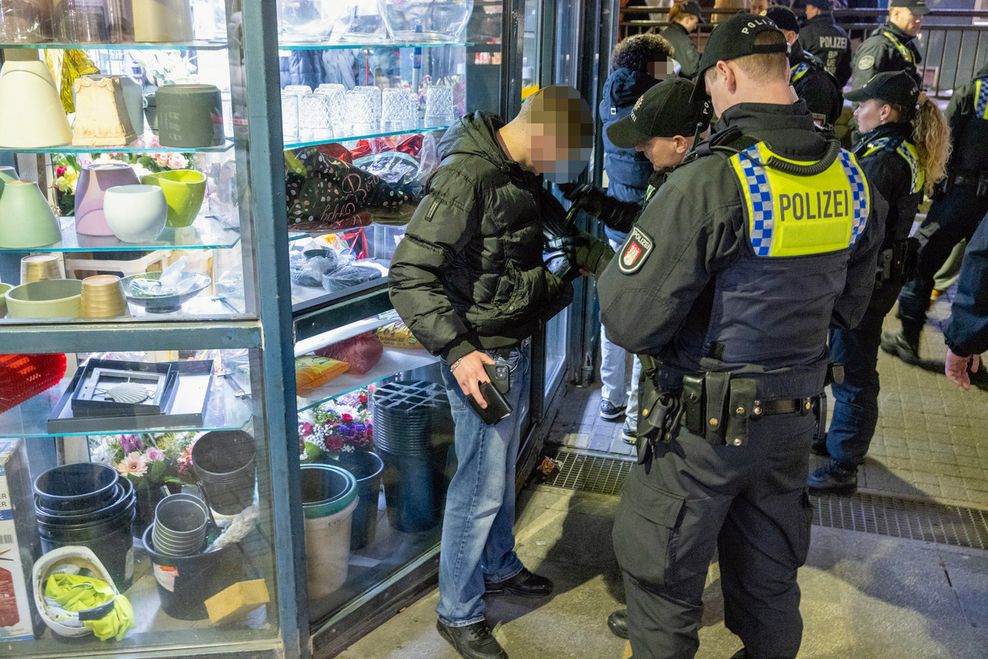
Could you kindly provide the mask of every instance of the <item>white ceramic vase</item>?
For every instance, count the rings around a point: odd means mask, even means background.
[[[123,242],[132,243],[144,243],[156,240],[165,226],[167,218],[167,204],[161,188],[153,185],[125,185],[110,188],[106,192],[104,200],[104,211],[106,222],[116,237]]]
[[[64,145],[72,141],[72,134],[55,85],[46,64],[40,60],[22,61],[7,60],[0,71],[0,99],[5,99],[0,105],[0,147],[17,148],[51,147]]]

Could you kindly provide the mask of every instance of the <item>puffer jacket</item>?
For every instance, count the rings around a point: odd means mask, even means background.
[[[428,194],[417,208],[392,261],[389,277],[391,302],[414,335],[428,349],[451,363],[474,350],[510,348],[533,334],[540,321],[547,320],[567,306],[572,298],[572,285],[551,273],[543,264],[543,216],[548,203],[540,176],[535,176],[507,158],[497,142],[496,132],[504,123],[492,115],[478,112],[461,120],[448,130],[439,147],[442,161],[428,185]]]
[[[607,138],[607,127],[629,114],[636,101],[659,81],[647,74],[622,67],[613,70],[605,81],[599,109],[599,115],[603,125],[604,167],[608,177],[608,195],[619,201],[639,204],[643,201],[653,167],[644,155],[632,149],[624,149],[616,146]],[[626,235],[608,227],[605,231],[608,238],[622,243]]]

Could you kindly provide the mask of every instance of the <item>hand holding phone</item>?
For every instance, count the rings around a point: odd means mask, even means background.
[[[485,364],[484,368],[491,382],[479,382],[480,393],[488,406],[482,408],[472,396],[467,398],[474,410],[486,424],[492,425],[511,414],[512,410],[511,405],[506,401],[505,394],[510,390],[510,369],[506,362],[497,362],[493,364]]]

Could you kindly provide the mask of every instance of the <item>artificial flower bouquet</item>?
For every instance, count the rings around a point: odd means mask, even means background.
[[[340,454],[363,450],[370,450],[373,446],[373,430],[368,403],[368,389],[361,390],[341,396],[301,415],[298,429],[301,453],[300,457],[303,462],[316,462],[326,458],[338,457]]]

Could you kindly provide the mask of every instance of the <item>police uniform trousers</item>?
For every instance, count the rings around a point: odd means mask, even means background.
[[[847,469],[854,469],[864,461],[878,421],[878,400],[880,384],[877,362],[884,318],[891,310],[902,286],[902,278],[895,278],[876,288],[864,316],[857,326],[851,329],[832,329],[830,333],[831,360],[844,366],[843,383],[831,385],[835,404],[827,435],[828,454]]]
[[[955,245],[963,239],[969,240],[988,211],[988,196],[978,197],[975,185],[957,185],[947,193],[933,202],[927,215],[916,234],[919,244],[916,266],[911,278],[904,286],[899,297],[899,317],[907,334],[919,335],[924,325],[936,274],[946,261]]]
[[[680,427],[677,439],[659,445],[650,465],[635,465],[626,482],[613,530],[614,551],[623,573],[629,614],[630,639],[635,659],[679,659],[696,655],[704,587],[708,568],[717,549],[727,627],[741,638],[751,659],[795,657],[800,646],[803,625],[799,610],[800,592],[796,579],[798,567],[804,564],[809,546],[812,509],[805,488],[809,447],[817,425],[814,416],[795,413],[751,420],[745,446],[713,445]]]

